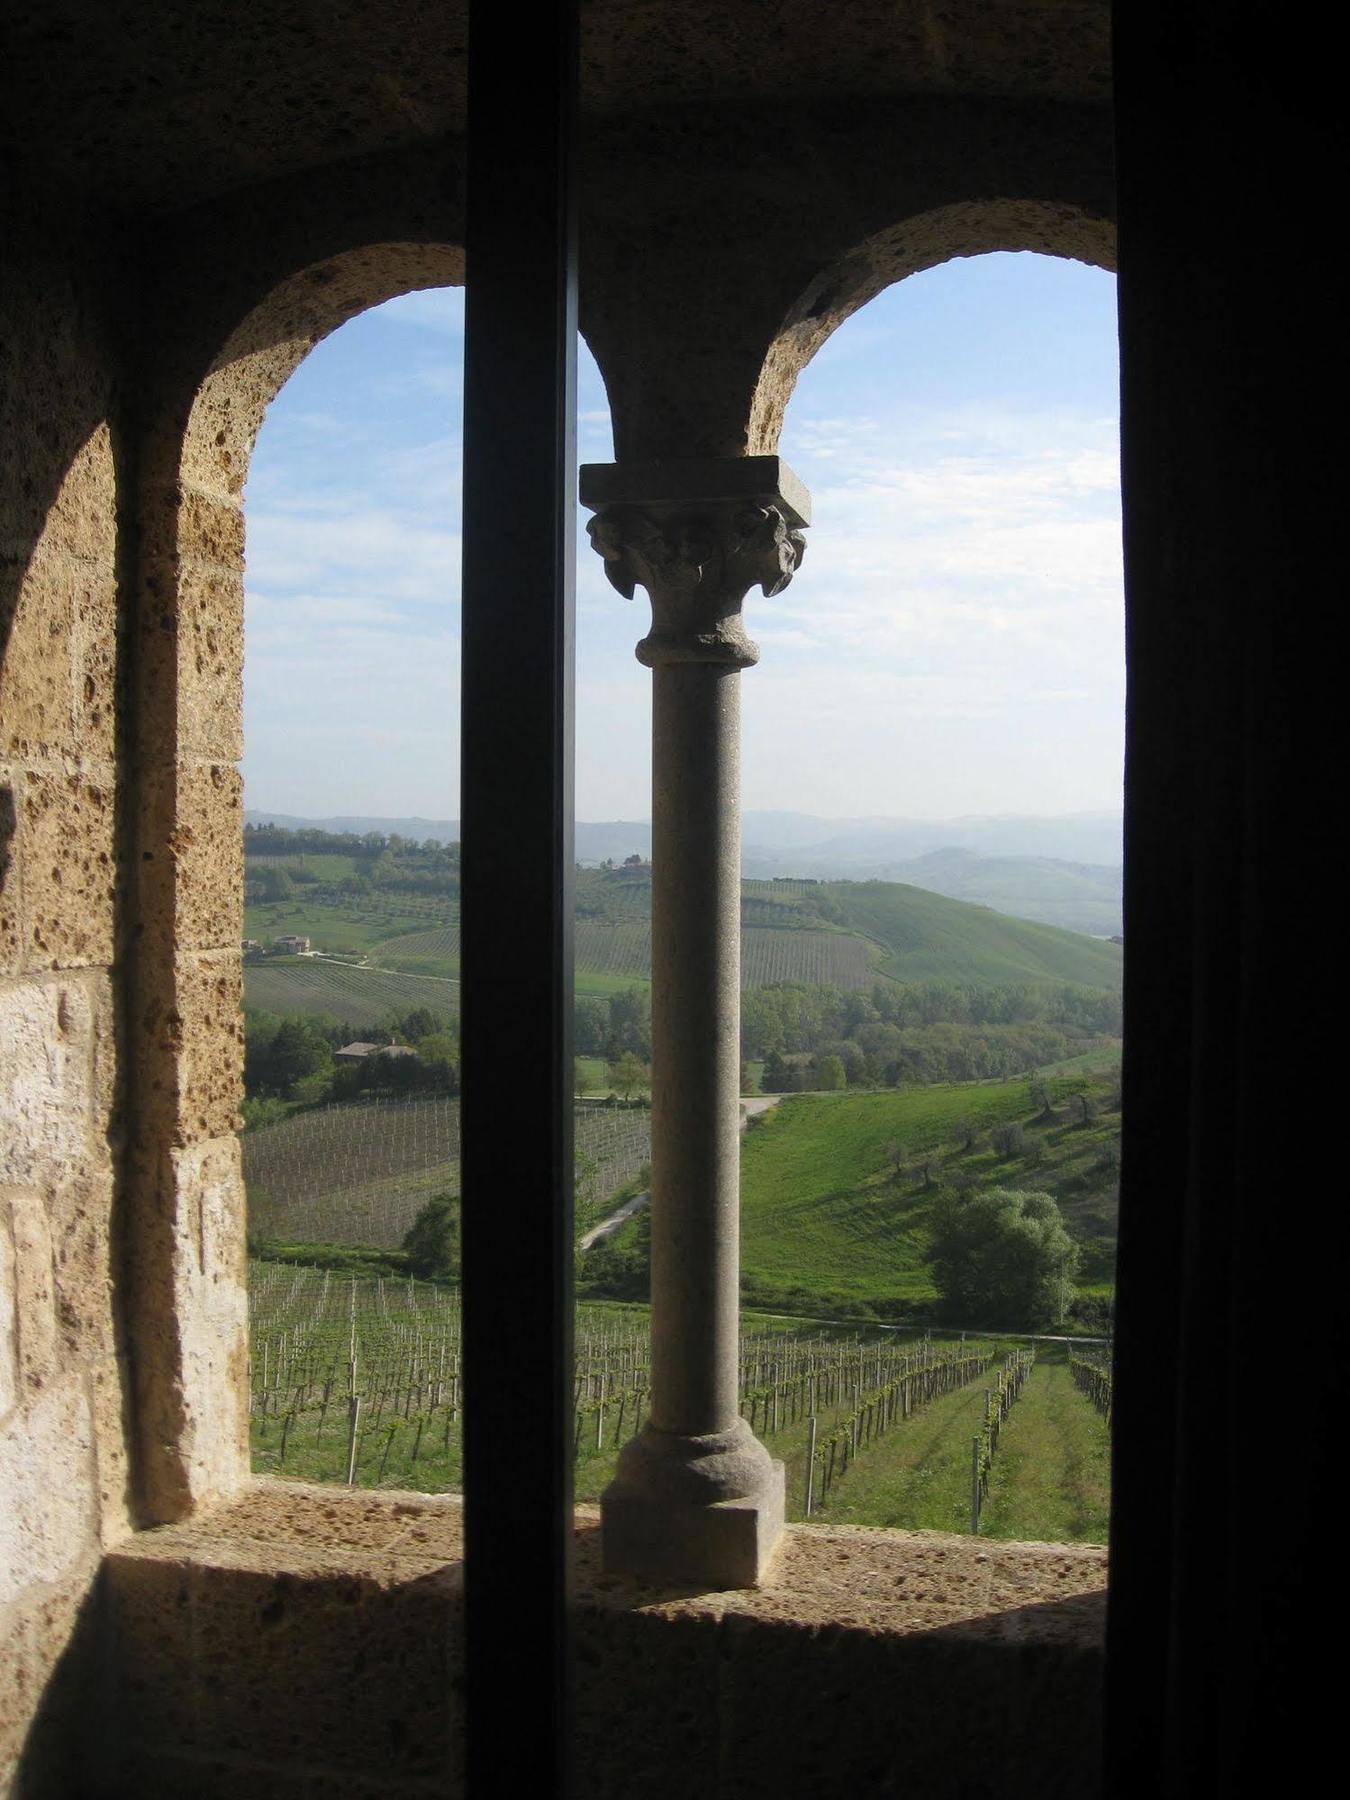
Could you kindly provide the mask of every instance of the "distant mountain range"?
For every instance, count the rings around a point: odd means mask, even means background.
[[[794,876],[836,880],[881,880],[902,882],[1019,917],[1099,936],[1113,936],[1121,931],[1121,813],[1100,812],[1053,816],[975,815],[945,820],[904,820],[875,817],[841,820],[784,811],[749,811],[743,815],[743,874],[748,877]],[[346,816],[314,819],[249,808],[245,821],[362,834],[373,831],[424,840],[459,841],[459,820]],[[651,825],[644,821],[576,822],[576,859],[591,865],[651,852]]]

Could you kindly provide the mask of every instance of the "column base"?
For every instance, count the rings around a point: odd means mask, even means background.
[[[706,1437],[675,1436],[648,1428],[623,1448],[614,1479],[601,1497],[603,1561],[606,1572],[631,1575],[646,1580],[710,1589],[753,1587],[762,1582],[785,1522],[785,1465],[771,1458],[743,1420],[736,1429]]]

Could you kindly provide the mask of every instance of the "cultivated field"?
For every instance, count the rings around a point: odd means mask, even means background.
[[[242,1148],[251,1230],[274,1242],[339,1244],[396,1250],[426,1200],[435,1193],[460,1191],[460,1117],[458,1100],[439,1097],[399,1099],[381,1097],[309,1110],[243,1135]],[[650,1113],[644,1108],[614,1108],[582,1102],[575,1109],[578,1217],[587,1222],[609,1195],[633,1180],[650,1157]]]
[[[383,969],[305,958],[270,958],[263,962],[247,964],[243,973],[246,1005],[275,1014],[326,1014],[360,1029],[378,1027],[414,1008],[425,1007],[454,1018],[459,1012],[459,981],[425,975],[406,975]]]
[[[828,1332],[780,1320],[746,1317],[740,1355],[740,1410],[787,1468],[789,1517],[970,1531],[972,1438],[988,1445],[981,1529],[991,1536],[1101,1539],[1108,1484],[1104,1422],[1053,1346],[1035,1358],[991,1340]],[[444,1492],[459,1483],[462,1353],[457,1293],[408,1280],[348,1280],[316,1271],[256,1263],[251,1266],[251,1414],[255,1469],[309,1479]],[[573,1397],[573,1444],[578,1498],[596,1499],[612,1474],[617,1448],[641,1426],[649,1401],[648,1321],[644,1308],[579,1307]]]

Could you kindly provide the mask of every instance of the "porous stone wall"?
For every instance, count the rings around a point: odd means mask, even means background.
[[[121,1149],[120,1020],[113,972],[126,930],[124,833],[119,775],[124,759],[118,580],[125,549],[120,521],[126,471],[120,401],[128,273],[113,236],[79,209],[38,196],[0,223],[0,440],[5,447],[0,484],[0,1092],[5,1116],[0,1144],[0,1791],[6,1791],[25,1752],[65,1779],[71,1742],[63,1703],[85,1688],[92,1668],[92,1594],[103,1551],[129,1529],[128,1457],[124,1405],[126,1350],[116,1303],[115,1195]]]
[[[1097,1791],[1106,1553],[1094,1547],[1004,1544],[938,1534],[792,1526],[759,1590],[713,1594],[651,1587],[600,1572],[598,1509],[577,1509],[576,1771],[581,1800],[681,1800],[693,1791],[721,1800],[776,1800],[806,1794],[949,1800],[1090,1800]],[[462,1514],[457,1500],[258,1481],[247,1500],[138,1537],[108,1559],[109,1624],[121,1758],[97,1791],[103,1799],[190,1791],[206,1800],[246,1793],[305,1800],[444,1795],[462,1792]],[[528,1730],[529,1695],[503,1696],[504,1714]]]

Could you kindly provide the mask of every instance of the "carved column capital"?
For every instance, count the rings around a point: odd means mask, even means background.
[[[778,458],[764,457],[715,462],[588,466],[582,472],[582,499],[597,510],[588,530],[612,585],[628,599],[642,585],[651,597],[653,630],[636,648],[639,660],[651,667],[692,662],[744,668],[758,661],[758,650],[745,633],[741,612],[745,595],[756,585],[769,597],[788,585],[804,554],[810,497]]]

